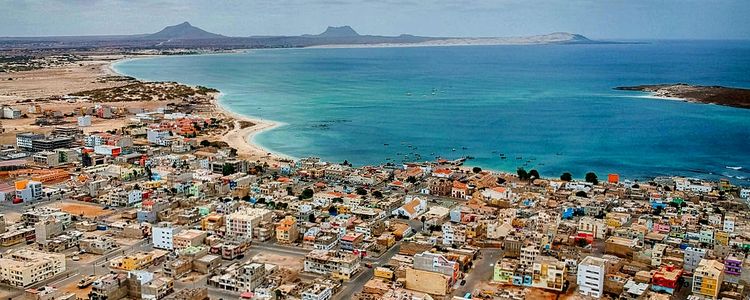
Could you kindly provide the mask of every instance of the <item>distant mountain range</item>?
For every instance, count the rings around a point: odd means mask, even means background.
[[[128,35],[80,36],[28,37],[0,37],[0,49],[52,49],[75,48],[82,49],[105,48],[145,49],[194,48],[223,49],[304,47],[353,45],[372,46],[385,45],[389,46],[410,45],[419,46],[442,45],[520,45],[543,44],[580,44],[603,43],[599,41],[593,41],[581,35],[561,32],[544,35],[521,37],[426,37],[405,34],[394,36],[361,35],[349,26],[329,27],[323,32],[317,35],[285,36],[265,36],[231,37],[209,32],[194,26],[187,22],[176,25],[168,26],[158,32],[150,34]]]
[[[225,36],[218,34],[208,32],[200,28],[192,26],[189,22],[184,22],[177,25],[172,26],[168,26],[156,33],[147,35],[146,38],[151,39],[206,39],[225,38]]]

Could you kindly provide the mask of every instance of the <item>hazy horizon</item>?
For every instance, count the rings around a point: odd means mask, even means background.
[[[535,1],[513,0],[403,1],[335,0],[227,1],[131,0],[48,0],[1,0],[4,8],[0,13],[0,37],[82,36],[91,35],[123,35],[151,33],[185,21],[210,32],[236,37],[265,35],[292,36],[322,32],[328,26],[350,26],[363,35],[388,35],[411,34],[423,36],[458,37],[493,37],[524,36],[563,32],[578,33],[593,39],[750,39],[750,19],[746,16],[750,9],[750,1],[740,0],[629,0],[598,1],[594,0],[539,0]]]

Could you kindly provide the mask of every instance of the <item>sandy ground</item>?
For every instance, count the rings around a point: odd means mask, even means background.
[[[120,55],[112,55],[108,56],[95,56],[88,60],[78,62],[73,65],[13,73],[0,73],[0,104],[5,104],[9,101],[14,101],[23,99],[48,97],[101,88],[113,87],[123,85],[123,82],[96,82],[102,76],[114,75],[109,66],[114,61],[125,57]]]
[[[27,113],[30,104],[14,104],[13,107],[21,110],[29,116],[28,118],[14,119],[2,119],[2,125],[4,132],[0,133],[0,144],[15,144],[15,133],[30,132],[46,134],[50,132],[54,129],[55,125],[45,126],[39,126],[34,124],[35,118],[41,116],[41,114],[31,114]],[[91,126],[81,128],[86,134],[94,132],[100,132],[112,129],[118,129],[128,124],[128,118],[103,119],[97,118],[92,118]],[[91,107],[96,104],[90,102],[47,101],[49,102],[34,102],[40,106],[42,110],[55,110],[66,114],[82,107]],[[171,101],[131,101],[127,102],[108,102],[105,104],[114,107],[140,107],[149,110],[154,110],[157,108],[166,106]],[[65,123],[58,126],[77,126],[77,117],[64,117]]]
[[[286,269],[295,272],[301,272],[303,267],[304,258],[271,253],[261,253],[256,255],[252,259],[252,261],[257,262],[272,264],[277,266],[282,269]]]
[[[228,110],[218,103],[218,100],[213,100],[214,106],[219,114],[229,118],[233,119],[234,128],[221,137],[222,141],[226,142],[229,146],[238,150],[238,156],[247,160],[265,162],[271,165],[279,165],[285,160],[293,159],[293,158],[273,153],[259,146],[253,142],[253,136],[263,131],[272,129],[281,125],[280,123],[268,120],[264,120],[251,118],[234,113]],[[243,128],[241,128],[240,121],[250,122],[256,125]]]
[[[29,104],[15,104],[19,100],[58,96],[88,90],[121,86],[124,82],[98,81],[103,77],[117,75],[111,67],[111,63],[128,58],[119,54],[108,56],[98,56],[69,66],[6,74],[0,74],[0,104],[9,104],[27,114],[28,118],[1,121],[4,132],[0,133],[0,144],[15,144],[15,134],[21,132],[50,133],[55,126],[41,127],[33,124],[38,114],[28,114]],[[236,114],[218,104],[218,94],[213,102],[214,110],[196,114],[208,117],[230,118],[234,128],[220,135],[199,136],[198,138],[216,141],[224,141],[231,147],[237,149],[239,157],[252,161],[257,161],[274,166],[278,166],[293,158],[271,153],[252,142],[253,136],[264,130],[269,130],[282,124],[276,122],[251,118]],[[127,118],[107,119],[92,118],[92,126],[83,128],[85,133],[118,129],[127,124]],[[96,103],[86,102],[49,101],[33,103],[40,105],[42,110],[57,110],[65,114],[83,106],[92,106]],[[115,107],[139,107],[150,110],[165,106],[169,101],[135,101],[131,102],[109,102],[105,104]],[[76,117],[64,118],[66,125],[76,125]],[[241,128],[239,121],[252,122],[254,126]]]
[[[91,205],[75,203],[58,202],[47,205],[50,207],[54,207],[59,208],[63,211],[68,213],[72,215],[79,215],[83,214],[87,218],[94,218],[103,215],[111,213],[111,211],[107,211],[100,207],[95,205]]]

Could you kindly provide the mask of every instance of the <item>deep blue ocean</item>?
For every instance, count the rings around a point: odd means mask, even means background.
[[[409,48],[316,49],[253,50],[239,54],[164,57],[123,61],[115,66],[119,72],[145,80],[174,81],[217,88],[223,92],[222,103],[232,111],[250,116],[279,121],[287,125],[256,135],[255,141],[272,151],[296,157],[317,156],[329,161],[347,161],[360,165],[444,158],[475,157],[467,163],[490,169],[514,172],[516,168],[537,169],[542,176],[555,177],[567,171],[579,178],[594,170],[602,179],[609,172],[633,179],[643,179],[661,175],[677,175],[714,179],[725,176],[735,183],[748,185],[750,174],[750,110],[727,107],[648,98],[646,93],[612,90],[615,86],[680,82],[750,88],[750,41],[654,41],[642,44],[429,47]]]

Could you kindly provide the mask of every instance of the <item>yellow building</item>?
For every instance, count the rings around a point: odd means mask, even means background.
[[[215,231],[221,229],[224,225],[224,216],[220,214],[215,213],[211,213],[201,220],[201,229],[205,231]]]
[[[292,216],[286,216],[276,227],[276,238],[279,243],[294,243],[298,239],[299,235],[296,218]]]
[[[150,253],[139,252],[134,254],[125,256],[114,260],[110,263],[110,267],[123,270],[130,271],[137,270],[141,269],[153,261],[153,255]]]
[[[719,293],[723,279],[723,273],[724,265],[716,260],[701,259],[698,266],[693,273],[693,280],[692,293],[707,296],[716,299],[718,298]]]
[[[716,244],[721,245],[728,246],[729,242],[729,235],[727,232],[721,231],[716,231],[715,234],[714,239]]]
[[[376,267],[374,271],[374,276],[377,277],[386,279],[390,280],[394,278],[394,273],[391,269],[383,267]]]

